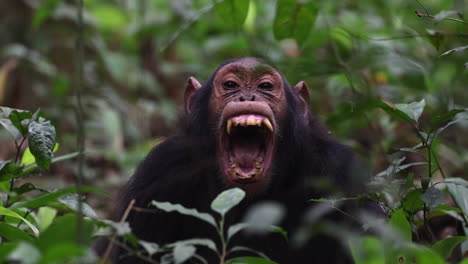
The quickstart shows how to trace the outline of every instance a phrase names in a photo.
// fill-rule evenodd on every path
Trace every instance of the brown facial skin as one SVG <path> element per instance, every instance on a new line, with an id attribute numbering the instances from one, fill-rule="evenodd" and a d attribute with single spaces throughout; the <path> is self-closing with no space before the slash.
<path id="1" fill-rule="evenodd" d="M 213 88 L 210 99 L 211 119 L 218 122 L 218 161 L 227 186 L 232 187 L 240 187 L 249 192 L 257 192 L 264 189 L 270 181 L 270 175 L 278 138 L 279 124 L 286 117 L 287 103 L 284 84 L 281 74 L 271 66 L 264 64 L 253 58 L 246 58 L 226 65 L 218 71 L 213 81 Z M 191 77 L 188 82 L 185 93 L 186 111 L 190 113 L 191 99 L 196 91 L 201 87 L 200 83 Z M 308 112 L 306 101 L 308 100 L 308 90 L 303 81 L 294 87 L 301 100 L 305 118 Z"/>

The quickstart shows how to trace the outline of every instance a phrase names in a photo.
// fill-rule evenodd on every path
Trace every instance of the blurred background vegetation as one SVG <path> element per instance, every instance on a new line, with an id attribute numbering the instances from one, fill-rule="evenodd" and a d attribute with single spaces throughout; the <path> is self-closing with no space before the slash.
<path id="1" fill-rule="evenodd" d="M 376 173 L 388 167 L 393 149 L 417 145 L 419 140 L 409 124 L 397 122 L 380 110 L 361 107 L 366 98 L 378 98 L 390 105 L 425 100 L 426 106 L 419 123 L 422 127 L 430 125 L 431 118 L 455 108 L 466 108 L 468 104 L 468 24 L 462 19 L 468 10 L 468 5 L 465 0 L 323 1 L 307 2 L 300 13 L 294 14 L 294 4 L 302 1 L 266 0 L 239 0 L 233 10 L 224 5 L 229 1 L 193 0 L 84 0 L 84 81 L 83 95 L 86 142 L 85 184 L 97 186 L 113 193 L 130 178 L 133 170 L 150 149 L 174 129 L 181 111 L 183 90 L 189 75 L 204 81 L 220 62 L 232 57 L 251 56 L 263 58 L 282 71 L 292 85 L 304 79 L 310 88 L 312 111 L 326 123 L 334 136 L 349 145 L 366 159 Z M 75 1 L 47 0 L 0 1 L 0 105 L 33 111 L 39 107 L 55 125 L 62 155 L 76 150 L 77 121 L 75 117 L 76 103 L 74 88 L 77 81 L 76 67 L 77 13 Z M 434 144 L 440 163 L 448 177 L 465 177 L 468 170 L 468 122 L 464 120 L 447 129 Z M 51 173 L 30 179 L 49 189 L 72 185 L 78 162 L 70 160 L 52 166 Z M 5 130 L 0 130 L 0 161 L 16 154 L 15 145 Z M 105 216 L 112 204 L 112 195 L 104 199 L 98 195 L 89 201 L 101 216 Z M 423 161 L 420 155 L 408 152 L 406 162 Z M 413 173 L 418 177 L 426 172 L 414 166 Z M 294 28 L 286 30 L 281 26 L 286 24 Z"/>

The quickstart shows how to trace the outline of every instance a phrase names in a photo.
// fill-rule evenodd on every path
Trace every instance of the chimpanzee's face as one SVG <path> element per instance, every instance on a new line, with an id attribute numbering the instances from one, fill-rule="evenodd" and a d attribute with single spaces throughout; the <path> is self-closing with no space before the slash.
<path id="1" fill-rule="evenodd" d="M 279 124 L 285 115 L 287 105 L 285 95 L 284 85 L 280 74 L 273 68 L 254 59 L 247 58 L 221 67 L 213 81 L 213 88 L 210 106 L 213 117 L 218 121 L 218 157 L 220 166 L 227 184 L 231 186 L 239 186 L 248 190 L 256 190 L 267 185 L 270 179 L 269 175 L 271 171 L 273 156 L 278 138 Z"/>

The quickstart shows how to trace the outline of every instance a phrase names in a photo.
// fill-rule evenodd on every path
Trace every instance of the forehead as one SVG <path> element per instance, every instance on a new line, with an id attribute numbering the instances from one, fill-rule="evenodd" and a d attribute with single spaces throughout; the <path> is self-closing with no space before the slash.
<path id="1" fill-rule="evenodd" d="M 247 75 L 256 76 L 266 74 L 280 75 L 279 74 L 276 69 L 269 65 L 255 59 L 251 58 L 246 58 L 228 64 L 222 67 L 218 72 L 217 77 L 228 73 L 232 73 L 243 76 Z"/>

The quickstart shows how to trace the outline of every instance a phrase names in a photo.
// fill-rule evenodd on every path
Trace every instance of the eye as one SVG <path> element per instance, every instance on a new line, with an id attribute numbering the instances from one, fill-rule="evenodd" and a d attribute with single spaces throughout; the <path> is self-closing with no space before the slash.
<path id="1" fill-rule="evenodd" d="M 273 88 L 273 84 L 269 82 L 264 82 L 260 84 L 259 83 L 258 88 L 268 90 Z"/>
<path id="2" fill-rule="evenodd" d="M 227 81 L 223 83 L 223 87 L 226 89 L 234 89 L 240 86 L 235 82 L 233 81 Z"/>

